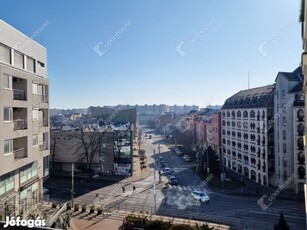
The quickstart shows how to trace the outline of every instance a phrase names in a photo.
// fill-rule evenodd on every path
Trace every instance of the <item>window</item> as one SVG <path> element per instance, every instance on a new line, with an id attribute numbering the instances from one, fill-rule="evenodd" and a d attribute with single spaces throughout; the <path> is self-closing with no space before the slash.
<path id="1" fill-rule="evenodd" d="M 39 110 L 37 109 L 33 109 L 32 112 L 32 120 L 34 121 L 38 121 L 39 117 Z"/>
<path id="2" fill-rule="evenodd" d="M 5 140 L 4 143 L 4 154 L 8 154 L 13 153 L 13 140 L 9 139 L 11 140 Z"/>
<path id="3" fill-rule="evenodd" d="M 285 99 L 286 97 L 286 92 L 283 88 L 282 93 L 282 98 Z"/>
<path id="4" fill-rule="evenodd" d="M 34 134 L 36 135 L 33 135 L 33 146 L 37 146 L 38 144 L 38 134 Z"/>
<path id="5" fill-rule="evenodd" d="M 283 140 L 286 140 L 286 132 L 287 131 L 283 130 Z"/>
<path id="6" fill-rule="evenodd" d="M 243 112 L 243 117 L 246 118 L 248 118 L 248 112 L 246 111 Z"/>
<path id="7" fill-rule="evenodd" d="M 3 62 L 10 64 L 11 62 L 11 49 L 8 47 L 2 44 L 0 44 L 0 61 Z"/>
<path id="8" fill-rule="evenodd" d="M 4 121 L 12 121 L 13 119 L 13 111 L 11 107 L 4 107 Z"/>
<path id="9" fill-rule="evenodd" d="M 45 64 L 39 61 L 37 61 L 38 66 L 41 66 L 39 67 L 44 68 L 45 66 Z"/>
<path id="10" fill-rule="evenodd" d="M 286 117 L 283 117 L 283 125 L 286 125 Z"/>
<path id="11" fill-rule="evenodd" d="M 0 196 L 9 192 L 15 188 L 14 177 L 15 177 L 14 172 L 12 172 L 5 174 L 0 177 Z"/>
<path id="12" fill-rule="evenodd" d="M 250 114 L 250 118 L 255 118 L 255 111 L 253 110 L 251 110 Z"/>
<path id="13" fill-rule="evenodd" d="M 32 93 L 34 94 L 38 94 L 38 84 L 33 82 L 32 85 Z"/>
<path id="14" fill-rule="evenodd" d="M 43 158 L 43 175 L 44 177 L 49 175 L 49 156 L 47 156 Z"/>
<path id="15" fill-rule="evenodd" d="M 297 112 L 297 117 L 298 121 L 304 121 L 304 111 L 301 109 L 300 108 Z"/>
<path id="16" fill-rule="evenodd" d="M 14 51 L 14 66 L 18 67 L 23 69 L 24 67 L 24 58 L 23 54 L 17 51 Z"/>
<path id="17" fill-rule="evenodd" d="M 37 161 L 36 161 L 32 163 L 31 163 L 20 168 L 20 183 L 24 183 L 31 179 L 32 178 L 37 176 L 38 175 L 37 168 Z"/>
<path id="18" fill-rule="evenodd" d="M 27 65 L 26 66 L 28 71 L 33 72 L 35 72 L 35 63 L 33 58 L 27 57 Z"/>
<path id="19" fill-rule="evenodd" d="M 8 89 L 12 89 L 12 76 L 5 74 L 4 73 L 3 82 L 3 87 Z"/>

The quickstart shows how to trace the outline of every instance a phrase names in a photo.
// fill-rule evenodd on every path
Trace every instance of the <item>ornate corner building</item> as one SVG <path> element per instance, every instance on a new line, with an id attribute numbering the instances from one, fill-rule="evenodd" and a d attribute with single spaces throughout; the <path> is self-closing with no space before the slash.
<path id="1" fill-rule="evenodd" d="M 270 85 L 268 86 L 244 90 L 243 90 L 228 98 L 222 108 L 222 150 L 224 159 L 223 161 L 227 168 L 262 185 L 268 185 L 270 182 L 271 176 L 274 172 L 274 125 L 270 122 L 273 118 L 274 114 L 274 99 L 275 85 Z"/>

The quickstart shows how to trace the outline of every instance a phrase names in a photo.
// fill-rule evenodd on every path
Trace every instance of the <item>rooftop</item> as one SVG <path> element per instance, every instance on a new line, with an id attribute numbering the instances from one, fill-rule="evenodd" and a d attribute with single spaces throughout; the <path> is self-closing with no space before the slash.
<path id="1" fill-rule="evenodd" d="M 254 108 L 265 107 L 269 107 L 273 106 L 275 84 L 274 84 L 266 86 L 260 87 L 259 87 L 246 90 L 242 90 L 232 96 L 226 100 L 222 108 L 223 109 L 244 108 Z"/>

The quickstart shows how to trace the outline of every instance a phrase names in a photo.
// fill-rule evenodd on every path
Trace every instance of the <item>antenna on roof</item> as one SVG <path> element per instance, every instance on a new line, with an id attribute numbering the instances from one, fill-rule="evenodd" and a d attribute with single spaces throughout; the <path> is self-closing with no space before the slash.
<path id="1" fill-rule="evenodd" d="M 248 73 L 248 89 L 250 89 L 250 79 L 249 70 Z"/>

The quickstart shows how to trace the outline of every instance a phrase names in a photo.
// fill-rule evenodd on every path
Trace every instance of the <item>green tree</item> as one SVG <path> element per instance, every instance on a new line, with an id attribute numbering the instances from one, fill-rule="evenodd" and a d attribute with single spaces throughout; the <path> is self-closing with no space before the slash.
<path id="1" fill-rule="evenodd" d="M 290 228 L 286 222 L 286 221 L 284 217 L 283 212 L 281 212 L 278 224 L 277 223 L 274 227 L 274 230 L 289 230 Z"/>

